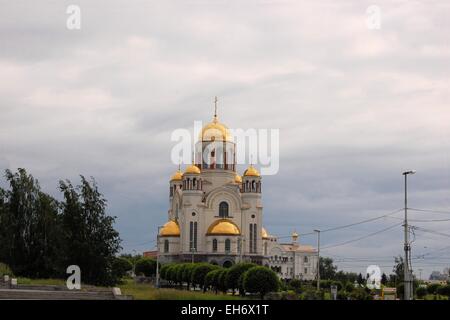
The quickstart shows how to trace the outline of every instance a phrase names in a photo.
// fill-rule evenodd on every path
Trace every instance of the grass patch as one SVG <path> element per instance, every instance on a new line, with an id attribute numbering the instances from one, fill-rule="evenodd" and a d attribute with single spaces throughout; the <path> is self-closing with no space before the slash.
<path id="1" fill-rule="evenodd" d="M 427 294 L 424 298 L 424 300 L 448 300 L 448 297 L 446 296 L 439 295 Z"/>
<path id="2" fill-rule="evenodd" d="M 17 280 L 19 285 L 58 285 L 64 286 L 66 285 L 66 281 L 62 279 L 32 279 L 23 277 L 19 277 Z"/>
<path id="3" fill-rule="evenodd" d="M 118 286 L 121 288 L 122 294 L 126 295 L 130 295 L 134 296 L 134 299 L 141 300 L 239 300 L 243 298 L 237 296 L 227 295 L 223 294 L 205 293 L 198 291 L 191 291 L 167 288 L 156 289 L 152 285 L 148 284 L 137 284 L 132 280 L 126 280 L 124 284 Z"/>

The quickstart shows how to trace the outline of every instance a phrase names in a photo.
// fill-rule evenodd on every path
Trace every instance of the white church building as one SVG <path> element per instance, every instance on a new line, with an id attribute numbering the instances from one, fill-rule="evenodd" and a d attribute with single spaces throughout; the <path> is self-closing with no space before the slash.
<path id="1" fill-rule="evenodd" d="M 157 239 L 158 255 L 160 263 L 173 262 L 208 262 L 226 267 L 242 261 L 251 262 L 270 267 L 284 279 L 298 278 L 308 280 L 315 280 L 317 267 L 317 252 L 312 246 L 298 244 L 298 234 L 292 233 L 292 243 L 279 243 L 276 237 L 268 234 L 263 225 L 262 184 L 262 176 L 252 164 L 240 176 L 236 171 L 236 146 L 227 126 L 220 122 L 216 113 L 213 120 L 202 128 L 195 150 L 194 161 L 182 172 L 179 168 L 170 179 L 168 222 L 160 227 Z"/>

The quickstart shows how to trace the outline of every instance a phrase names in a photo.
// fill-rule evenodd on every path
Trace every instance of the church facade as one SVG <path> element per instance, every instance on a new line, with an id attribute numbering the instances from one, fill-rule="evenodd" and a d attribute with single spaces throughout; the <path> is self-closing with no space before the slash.
<path id="1" fill-rule="evenodd" d="M 277 238 L 268 234 L 263 226 L 262 179 L 257 169 L 252 164 L 240 176 L 236 171 L 236 146 L 227 126 L 219 121 L 215 114 L 213 120 L 202 128 L 195 150 L 193 163 L 182 172 L 180 168 L 171 176 L 169 184 L 169 199 L 168 222 L 159 228 L 157 240 L 159 262 L 208 262 L 227 267 L 239 262 L 251 262 L 270 267 L 278 273 L 281 278 L 299 278 L 309 280 L 315 279 L 317 263 L 317 253 L 312 247 L 298 244 L 298 235 L 294 232 L 291 243 L 279 243 Z"/>

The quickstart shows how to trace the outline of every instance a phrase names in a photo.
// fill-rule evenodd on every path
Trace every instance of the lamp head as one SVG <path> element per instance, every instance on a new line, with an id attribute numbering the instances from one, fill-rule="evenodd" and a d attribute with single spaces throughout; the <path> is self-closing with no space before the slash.
<path id="1" fill-rule="evenodd" d="M 416 170 L 409 170 L 407 171 L 406 171 L 402 173 L 403 175 L 414 174 L 416 173 Z"/>

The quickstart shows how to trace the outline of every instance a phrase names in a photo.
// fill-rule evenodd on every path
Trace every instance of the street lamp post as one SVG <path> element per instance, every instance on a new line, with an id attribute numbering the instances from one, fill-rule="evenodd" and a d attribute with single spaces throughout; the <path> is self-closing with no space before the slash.
<path id="1" fill-rule="evenodd" d="M 194 252 L 196 252 L 196 249 L 193 245 L 191 248 L 191 260 L 192 258 L 191 262 L 194 263 Z"/>
<path id="2" fill-rule="evenodd" d="M 316 232 L 318 237 L 317 238 L 317 275 L 317 289 L 319 292 L 320 288 L 320 233 L 321 231 L 317 229 L 313 231 Z"/>
<path id="3" fill-rule="evenodd" d="M 134 249 L 131 251 L 134 253 L 134 257 L 132 257 L 133 264 L 133 268 L 132 273 L 133 271 L 133 277 L 136 277 L 135 270 L 136 264 L 137 258 L 136 260 L 137 251 L 138 250 Z"/>
<path id="4" fill-rule="evenodd" d="M 160 230 L 162 227 L 163 226 L 158 226 L 157 241 L 156 263 L 156 281 L 155 285 L 157 289 L 158 288 L 160 287 L 159 270 L 159 249 L 160 251 L 159 244 L 159 238 Z"/>
<path id="5" fill-rule="evenodd" d="M 412 277 L 410 267 L 410 257 L 411 249 L 409 241 L 409 233 L 407 215 L 407 209 L 408 211 L 407 202 L 407 179 L 408 175 L 416 174 L 416 170 L 410 170 L 402 173 L 404 176 L 404 209 L 404 300 L 412 300 L 412 295 L 413 291 L 412 284 Z"/>

